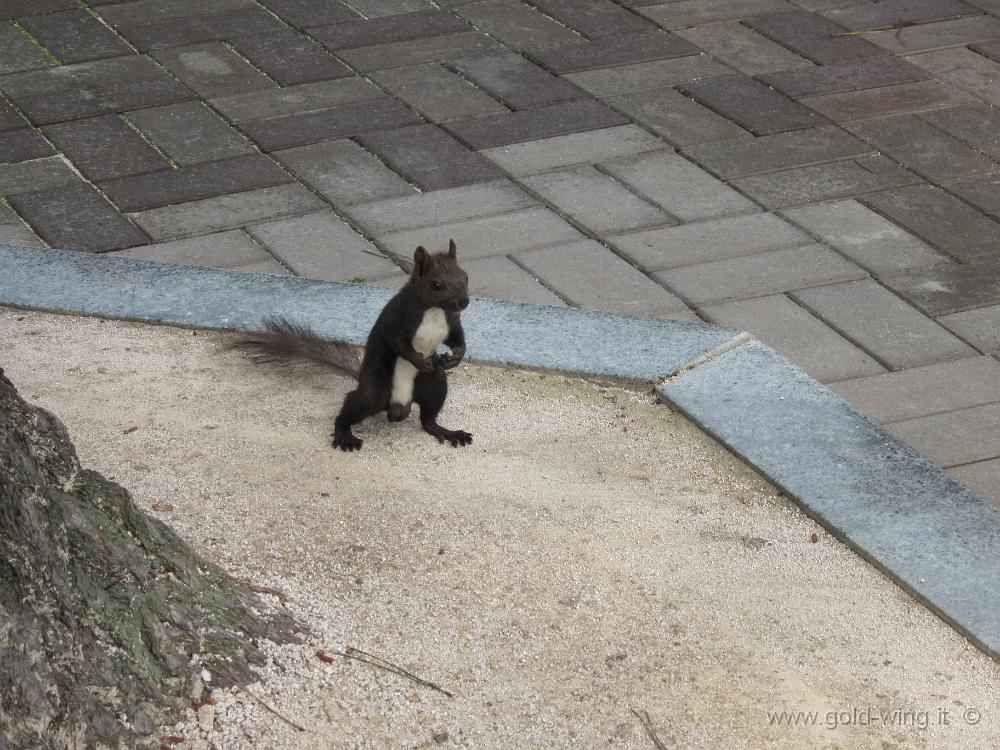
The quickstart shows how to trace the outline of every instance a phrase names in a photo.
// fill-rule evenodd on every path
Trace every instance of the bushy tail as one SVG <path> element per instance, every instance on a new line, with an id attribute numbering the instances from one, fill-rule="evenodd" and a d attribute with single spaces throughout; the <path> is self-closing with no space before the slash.
<path id="1" fill-rule="evenodd" d="M 264 318 L 263 323 L 265 331 L 234 343 L 231 348 L 242 350 L 254 363 L 287 363 L 304 359 L 315 361 L 333 368 L 344 374 L 357 379 L 360 373 L 360 364 L 352 348 L 346 344 L 322 339 L 309 326 L 295 323 L 283 318 Z"/>

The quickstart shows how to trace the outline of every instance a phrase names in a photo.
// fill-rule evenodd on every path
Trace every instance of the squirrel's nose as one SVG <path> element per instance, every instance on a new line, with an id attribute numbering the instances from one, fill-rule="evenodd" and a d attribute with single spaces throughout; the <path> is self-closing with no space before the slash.
<path id="1" fill-rule="evenodd" d="M 470 301 L 468 297 L 463 297 L 458 303 L 461 310 L 463 310 L 468 307 Z"/>

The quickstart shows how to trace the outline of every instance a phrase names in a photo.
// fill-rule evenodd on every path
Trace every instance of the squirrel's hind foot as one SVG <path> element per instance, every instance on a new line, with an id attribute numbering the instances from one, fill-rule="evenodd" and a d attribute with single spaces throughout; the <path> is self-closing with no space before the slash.
<path id="1" fill-rule="evenodd" d="M 349 431 L 343 432 L 338 431 L 332 434 L 332 446 L 346 452 L 360 451 L 363 444 L 363 440 L 355 436 Z"/>
<path id="2" fill-rule="evenodd" d="M 448 442 L 454 447 L 471 445 L 473 438 L 472 434 L 461 430 L 449 430 L 434 422 L 422 425 L 424 430 L 435 437 L 440 443 Z"/>

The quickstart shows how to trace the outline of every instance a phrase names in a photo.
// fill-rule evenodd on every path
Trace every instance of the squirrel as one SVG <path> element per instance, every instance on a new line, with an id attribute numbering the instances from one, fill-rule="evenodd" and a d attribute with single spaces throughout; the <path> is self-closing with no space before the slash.
<path id="1" fill-rule="evenodd" d="M 368 417 L 386 410 L 389 421 L 396 422 L 406 419 L 414 401 L 419 405 L 422 429 L 442 442 L 448 441 L 453 447 L 471 445 L 473 436 L 466 431 L 446 429 L 436 422 L 447 396 L 447 371 L 457 366 L 465 355 L 465 339 L 459 313 L 469 305 L 467 273 L 458 265 L 455 241 L 450 240 L 448 253 L 431 254 L 422 245 L 416 248 L 412 273 L 406 283 L 381 311 L 368 337 L 362 362 L 359 366 L 351 348 L 345 344 L 322 339 L 311 328 L 280 318 L 264 319 L 265 332 L 233 344 L 257 363 L 310 359 L 331 367 L 357 380 L 359 386 L 345 397 L 332 434 L 332 446 L 348 452 L 362 449 L 363 440 L 352 433 L 352 427 Z M 452 350 L 448 355 L 434 354 L 442 342 Z"/>

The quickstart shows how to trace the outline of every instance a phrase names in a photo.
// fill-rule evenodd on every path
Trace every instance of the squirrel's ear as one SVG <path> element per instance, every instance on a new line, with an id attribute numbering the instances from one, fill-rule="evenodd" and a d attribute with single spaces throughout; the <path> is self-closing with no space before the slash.
<path id="1" fill-rule="evenodd" d="M 449 241 L 448 256 L 452 258 L 456 258 L 457 248 L 454 240 L 450 239 Z"/>
<path id="2" fill-rule="evenodd" d="M 414 275 L 421 275 L 427 271 L 433 259 L 423 246 L 418 246 L 415 251 L 414 256 Z"/>

